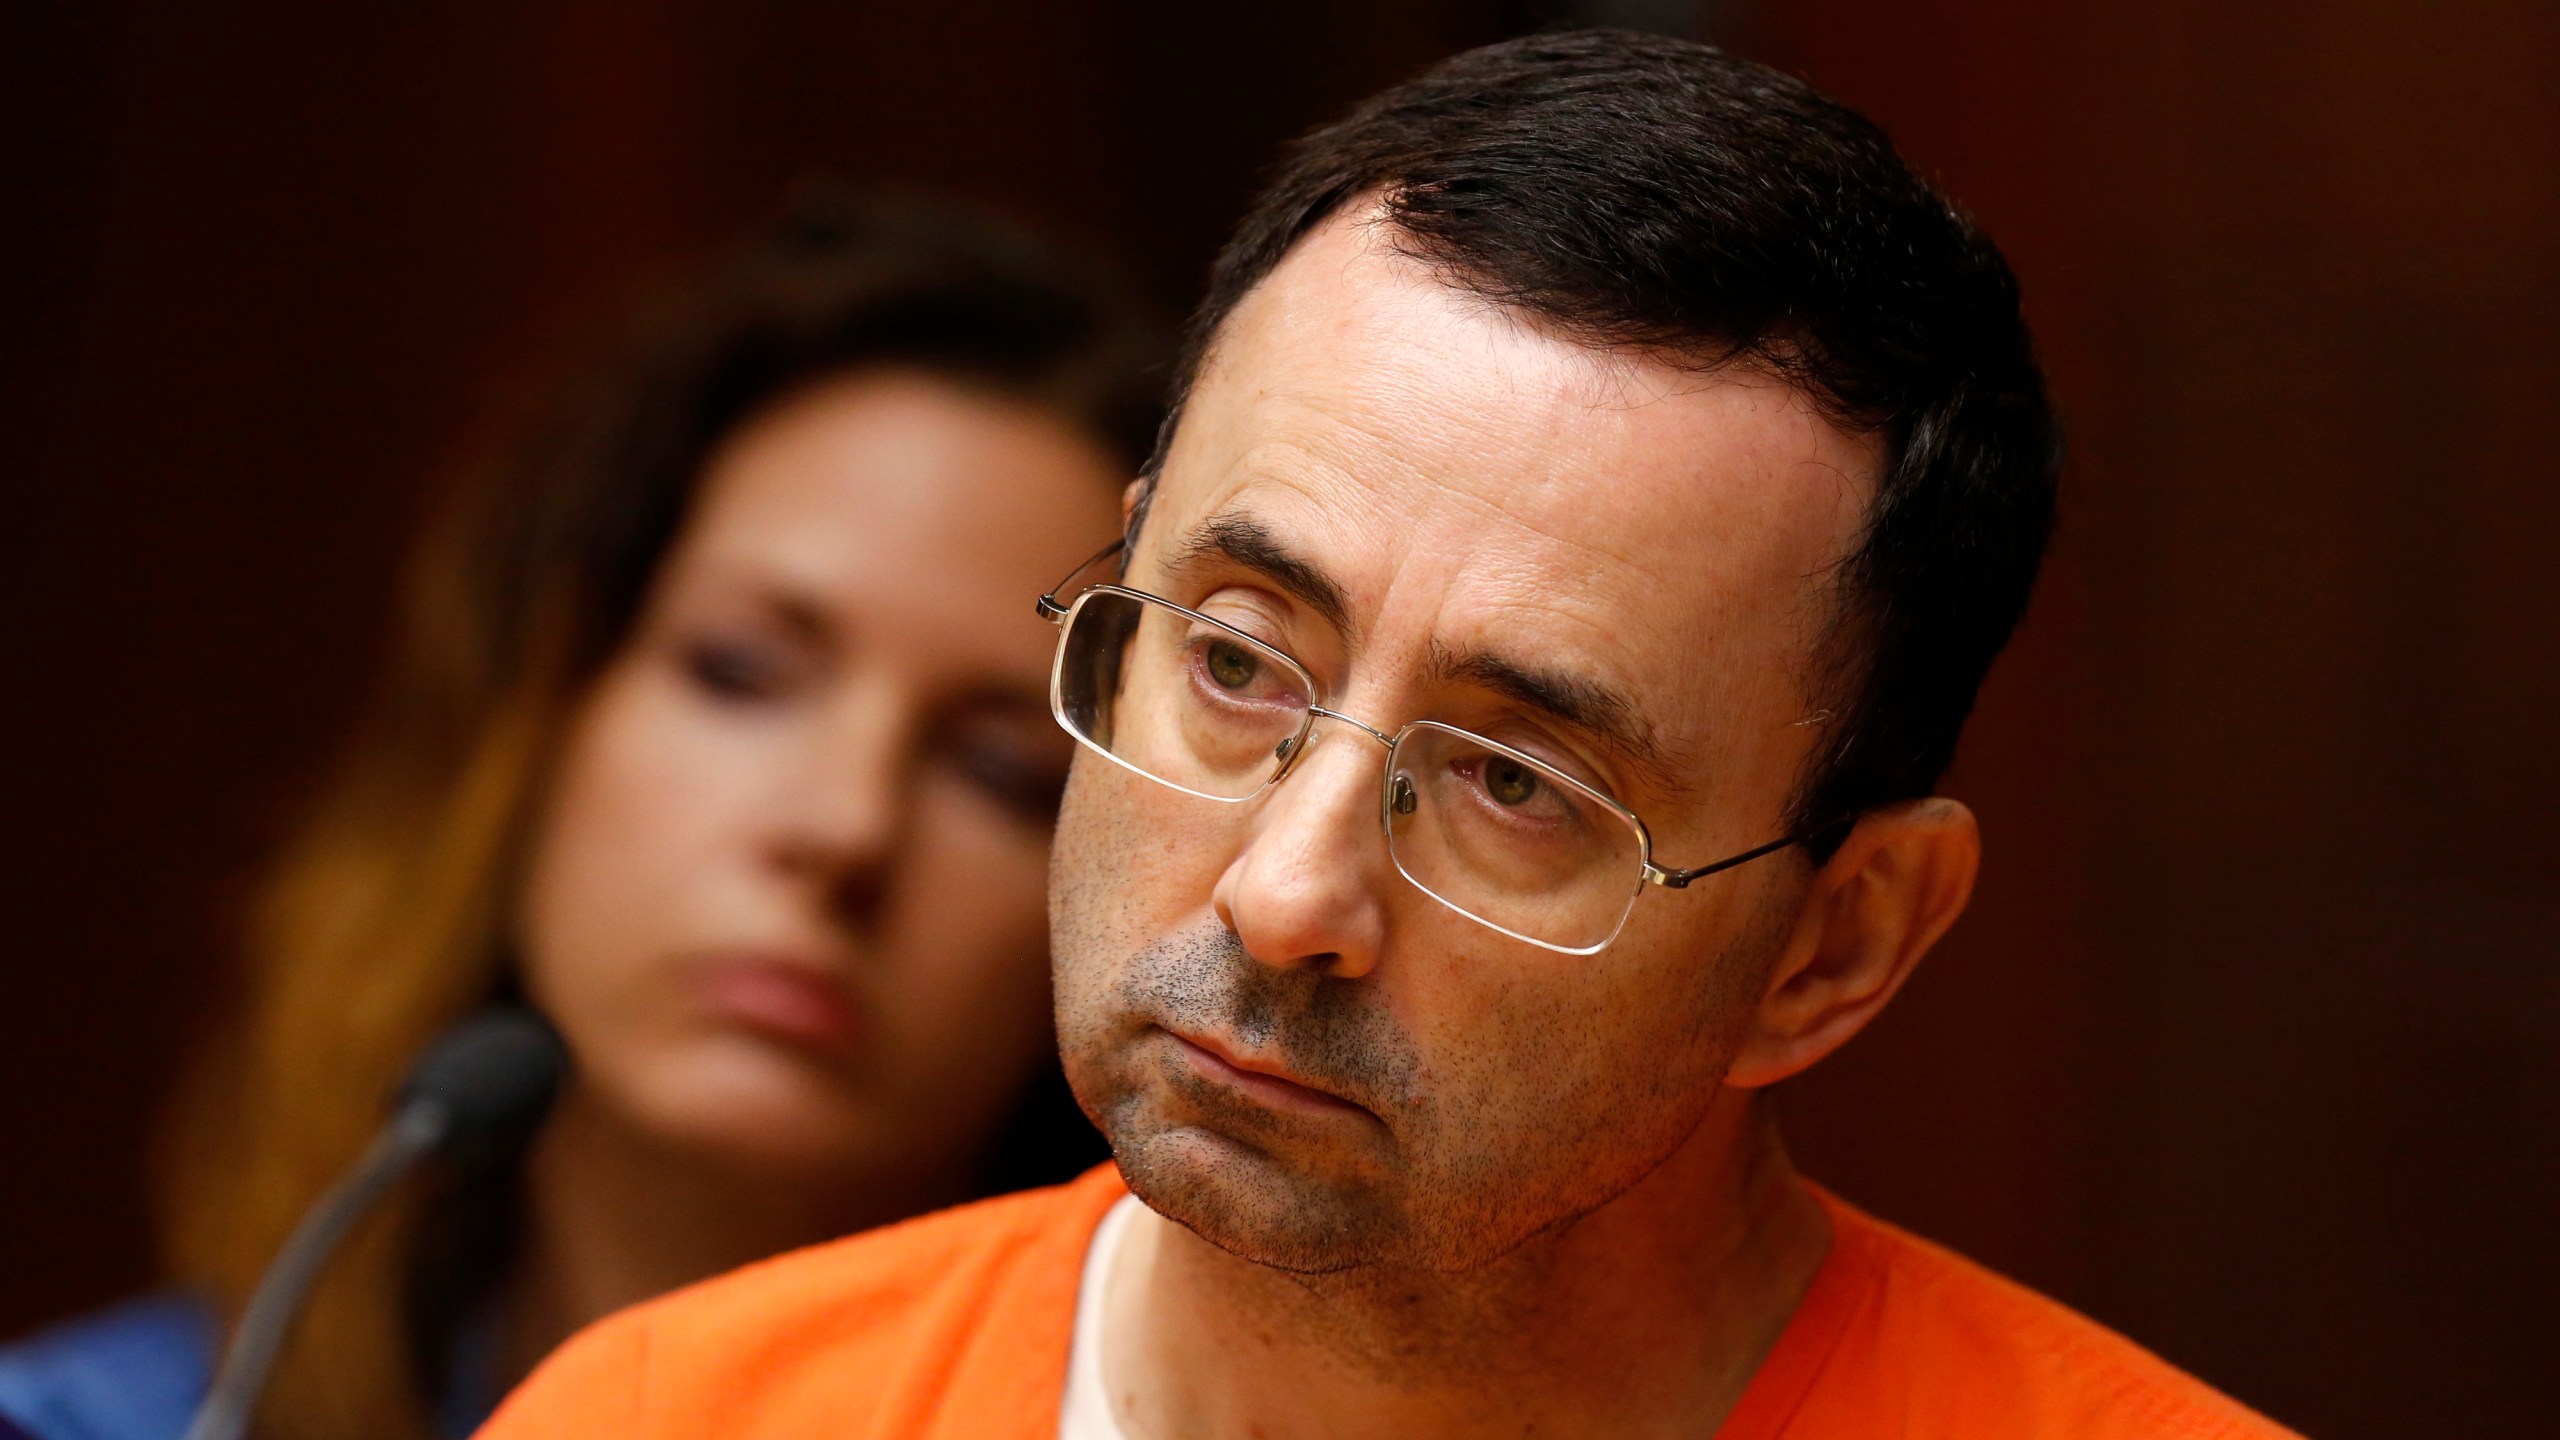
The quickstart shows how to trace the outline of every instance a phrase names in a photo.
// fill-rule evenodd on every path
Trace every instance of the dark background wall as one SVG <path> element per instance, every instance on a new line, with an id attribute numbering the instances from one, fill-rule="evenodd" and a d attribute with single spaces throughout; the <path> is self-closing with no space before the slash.
<path id="1" fill-rule="evenodd" d="M 1975 912 L 1876 1030 L 1787 1097 L 1806 1165 L 1857 1199 L 2059 1294 L 2289 1422 L 2324 1436 L 2548 1434 L 2560 1409 L 2548 1308 L 2560 1267 L 2544 1229 L 2560 1206 L 2559 626 L 2548 559 L 2560 530 L 2547 431 L 2560 339 L 2560 9 L 2524 0 L 2029 5 L 2025 0 L 1624 2 L 1576 7 L 1710 33 L 1866 107 L 1985 221 L 2020 269 L 2076 443 L 2062 544 L 2028 627 L 1994 679 L 1951 787 L 1984 813 L 1992 859 Z M 1118 251 L 1168 309 L 1180 309 L 1278 139 L 1420 63 L 1561 13 L 1525 3 L 1227 6 L 1016 0 L 913 6 L 690 0 L 651 5 L 158 7 L 122 1 L 8 10 L 0 50 L 0 612 L 10 616 L 0 776 L 0 1333 L 147 1280 L 139 1159 L 150 1110 L 228 964 L 229 923 L 259 854 L 359 700 L 384 622 L 389 572 L 435 471 L 494 398 L 652 278 L 681 272 L 811 169 L 971 195 Z"/>

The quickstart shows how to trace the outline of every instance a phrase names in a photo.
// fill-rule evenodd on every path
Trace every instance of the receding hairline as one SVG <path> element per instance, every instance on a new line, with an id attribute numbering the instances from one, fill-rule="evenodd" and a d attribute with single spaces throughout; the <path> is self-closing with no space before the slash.
<path id="1" fill-rule="evenodd" d="M 1235 321 L 1309 243 L 1328 230 L 1354 226 L 1364 237 L 1363 255 L 1379 254 L 1427 279 L 1443 292 L 1464 296 L 1481 305 L 1485 313 L 1605 363 L 1656 367 L 1702 380 L 1745 376 L 1785 388 L 1805 401 L 1815 417 L 1874 452 L 1877 475 L 1867 481 L 1870 490 L 1893 461 L 1883 427 L 1848 414 L 1835 397 L 1801 372 L 1802 336 L 1787 332 L 1744 343 L 1703 335 L 1684 341 L 1613 337 L 1518 296 L 1488 288 L 1483 271 L 1456 254 L 1441 253 L 1399 220 L 1394 208 L 1399 183 L 1363 189 L 1313 217 L 1260 275 L 1221 310 L 1173 378 L 1159 441 L 1138 474 L 1143 488 L 1126 537 L 1133 544 L 1193 394 L 1227 359 L 1228 340 Z"/>

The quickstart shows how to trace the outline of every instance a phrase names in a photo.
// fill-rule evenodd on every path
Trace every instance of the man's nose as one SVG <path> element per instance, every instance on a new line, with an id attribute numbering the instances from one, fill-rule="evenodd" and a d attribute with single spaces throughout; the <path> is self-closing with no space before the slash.
<path id="1" fill-rule="evenodd" d="M 1252 803 L 1247 841 L 1222 873 L 1213 892 L 1213 910 L 1259 962 L 1279 967 L 1307 967 L 1337 978 L 1356 978 L 1376 967 L 1386 939 L 1385 889 L 1392 880 L 1377 811 L 1383 755 L 1374 741 L 1353 727 L 1320 720 L 1298 765 L 1282 783 Z"/>
<path id="2" fill-rule="evenodd" d="M 916 724 L 911 709 L 885 687 L 851 696 L 801 734 L 794 762 L 774 776 L 771 852 L 775 864 L 818 891 L 829 910 L 856 922 L 867 920 L 877 909 L 905 821 Z"/>

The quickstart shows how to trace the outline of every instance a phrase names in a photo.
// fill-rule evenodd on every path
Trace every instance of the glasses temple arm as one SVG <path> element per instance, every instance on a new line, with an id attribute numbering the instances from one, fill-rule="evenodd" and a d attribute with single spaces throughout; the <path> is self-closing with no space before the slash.
<path id="1" fill-rule="evenodd" d="M 1655 885 L 1673 889 L 1684 888 L 1695 881 L 1797 845 L 1805 844 L 1855 825 L 1855 815 L 1839 818 L 1706 865 L 1690 869 L 1674 869 L 1650 865 L 1646 877 Z"/>
<path id="2" fill-rule="evenodd" d="M 1055 622 L 1063 618 L 1070 607 L 1059 602 L 1056 595 L 1079 575 L 1104 559 L 1123 549 L 1127 541 L 1123 540 L 1116 540 L 1078 565 L 1048 591 L 1039 596 L 1035 604 L 1035 613 L 1042 618 Z"/>

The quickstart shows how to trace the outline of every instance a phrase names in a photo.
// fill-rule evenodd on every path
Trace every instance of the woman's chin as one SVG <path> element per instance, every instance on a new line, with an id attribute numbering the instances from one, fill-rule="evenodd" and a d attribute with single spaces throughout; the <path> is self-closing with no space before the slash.
<path id="1" fill-rule="evenodd" d="M 798 1174 L 862 1171 L 894 1158 L 894 1126 L 884 1104 L 845 1077 L 782 1055 L 760 1056 L 731 1053 L 662 1068 L 613 1104 L 627 1123 L 660 1145 L 699 1157 L 700 1162 Z"/>

